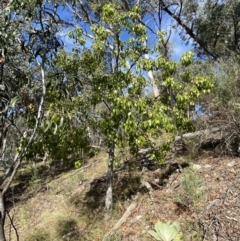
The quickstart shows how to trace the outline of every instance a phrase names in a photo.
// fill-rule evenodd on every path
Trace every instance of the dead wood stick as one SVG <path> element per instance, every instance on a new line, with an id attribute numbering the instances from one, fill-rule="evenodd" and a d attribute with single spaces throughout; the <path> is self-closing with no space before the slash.
<path id="1" fill-rule="evenodd" d="M 116 230 L 120 228 L 122 224 L 126 222 L 129 216 L 130 216 L 137 206 L 137 200 L 134 200 L 127 209 L 123 215 L 120 219 L 111 230 L 111 231 L 106 234 L 103 238 L 103 241 L 104 241 L 108 238 L 107 237 L 112 235 Z"/>

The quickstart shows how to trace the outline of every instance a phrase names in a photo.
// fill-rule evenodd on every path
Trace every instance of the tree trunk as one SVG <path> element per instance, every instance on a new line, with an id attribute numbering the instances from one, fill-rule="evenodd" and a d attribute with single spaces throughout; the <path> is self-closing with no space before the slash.
<path id="1" fill-rule="evenodd" d="M 5 209 L 4 194 L 3 196 L 2 192 L 0 192 L 0 241 L 6 241 L 5 236 L 4 230 L 5 216 L 6 214 Z"/>
<path id="2" fill-rule="evenodd" d="M 109 160 L 108 164 L 107 181 L 107 189 L 105 202 L 105 206 L 107 210 L 110 210 L 112 208 L 113 200 L 113 192 L 112 188 L 113 184 L 113 172 L 114 154 L 114 148 L 112 145 L 109 149 Z"/>
<path id="3" fill-rule="evenodd" d="M 149 71 L 148 72 L 148 76 L 150 80 L 152 87 L 155 99 L 156 97 L 157 99 L 160 95 L 159 89 L 156 83 L 155 82 L 153 74 L 153 71 L 151 70 Z M 149 55 L 147 54 L 144 55 L 145 59 L 149 59 Z"/>

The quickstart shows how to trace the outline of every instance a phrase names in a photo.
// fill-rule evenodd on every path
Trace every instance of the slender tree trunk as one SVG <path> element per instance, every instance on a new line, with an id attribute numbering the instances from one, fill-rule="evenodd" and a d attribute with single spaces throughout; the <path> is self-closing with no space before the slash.
<path id="1" fill-rule="evenodd" d="M 105 206 L 107 210 L 110 210 L 112 208 L 113 200 L 113 171 L 114 155 L 114 146 L 111 146 L 109 149 L 109 160 L 108 164 L 107 181 L 107 189 L 105 202 Z"/>
<path id="2" fill-rule="evenodd" d="M 1 190 L 0 195 L 0 241 L 6 241 L 5 236 L 4 230 L 5 216 L 6 215 L 5 208 L 4 196 Z"/>

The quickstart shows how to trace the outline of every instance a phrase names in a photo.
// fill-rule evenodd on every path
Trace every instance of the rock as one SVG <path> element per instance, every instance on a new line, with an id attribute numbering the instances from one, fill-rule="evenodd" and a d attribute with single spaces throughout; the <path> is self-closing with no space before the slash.
<path id="1" fill-rule="evenodd" d="M 236 166 L 234 165 L 236 164 L 234 160 L 230 162 L 226 165 L 230 167 Z"/>
<path id="2" fill-rule="evenodd" d="M 154 179 L 154 183 L 157 184 L 160 182 L 160 179 Z"/>
<path id="3" fill-rule="evenodd" d="M 142 218 L 142 215 L 139 215 L 135 217 L 130 221 L 134 223 Z"/>
<path id="4" fill-rule="evenodd" d="M 211 165 L 206 164 L 205 166 L 204 164 L 204 168 L 211 168 Z"/>
<path id="5" fill-rule="evenodd" d="M 193 170 L 197 171 L 201 169 L 202 167 L 201 166 L 197 164 L 193 164 L 192 167 Z"/>

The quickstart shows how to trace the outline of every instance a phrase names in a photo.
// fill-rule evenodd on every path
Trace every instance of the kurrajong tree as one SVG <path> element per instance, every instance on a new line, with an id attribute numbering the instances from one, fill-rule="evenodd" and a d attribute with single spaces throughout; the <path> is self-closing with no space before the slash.
<path id="1" fill-rule="evenodd" d="M 186 53 L 181 59 L 181 63 L 177 64 L 166 57 L 159 46 L 159 42 L 165 42 L 165 35 L 161 32 L 157 33 L 158 41 L 155 46 L 148 46 L 149 33 L 146 26 L 139 21 L 142 11 L 138 4 L 133 5 L 130 9 L 123 9 L 120 3 L 115 2 L 104 5 L 97 13 L 97 21 L 88 19 L 95 14 L 93 7 L 92 14 L 85 13 L 91 29 L 91 46 L 85 44 L 90 34 L 86 32 L 78 26 L 68 34 L 80 46 L 73 49 L 73 53 L 68 58 L 74 65 L 77 77 L 81 83 L 81 90 L 75 98 L 84 102 L 86 106 L 90 107 L 85 118 L 89 128 L 93 128 L 103 135 L 109 156 L 107 179 L 107 189 L 105 205 L 108 210 L 112 207 L 113 177 L 113 171 L 116 148 L 128 147 L 132 155 L 137 155 L 140 149 L 146 146 L 150 148 L 150 156 L 161 161 L 168 150 L 176 130 L 186 131 L 192 129 L 191 120 L 186 113 L 190 105 L 194 105 L 195 101 L 201 94 L 209 92 L 212 86 L 207 77 L 192 74 L 190 68 L 186 69 L 192 62 L 193 52 Z M 151 89 L 151 84 L 148 80 L 148 72 L 157 71 L 161 73 L 161 88 L 166 89 L 162 94 L 152 98 L 146 95 L 146 90 Z M 154 141 L 168 132 L 168 140 L 162 141 L 160 146 Z M 77 8 L 71 9 L 79 19 L 84 6 L 80 4 L 80 11 L 78 16 Z M 150 53 L 156 57 L 151 59 L 145 56 Z M 180 66 L 183 70 L 180 75 L 177 70 Z"/>

